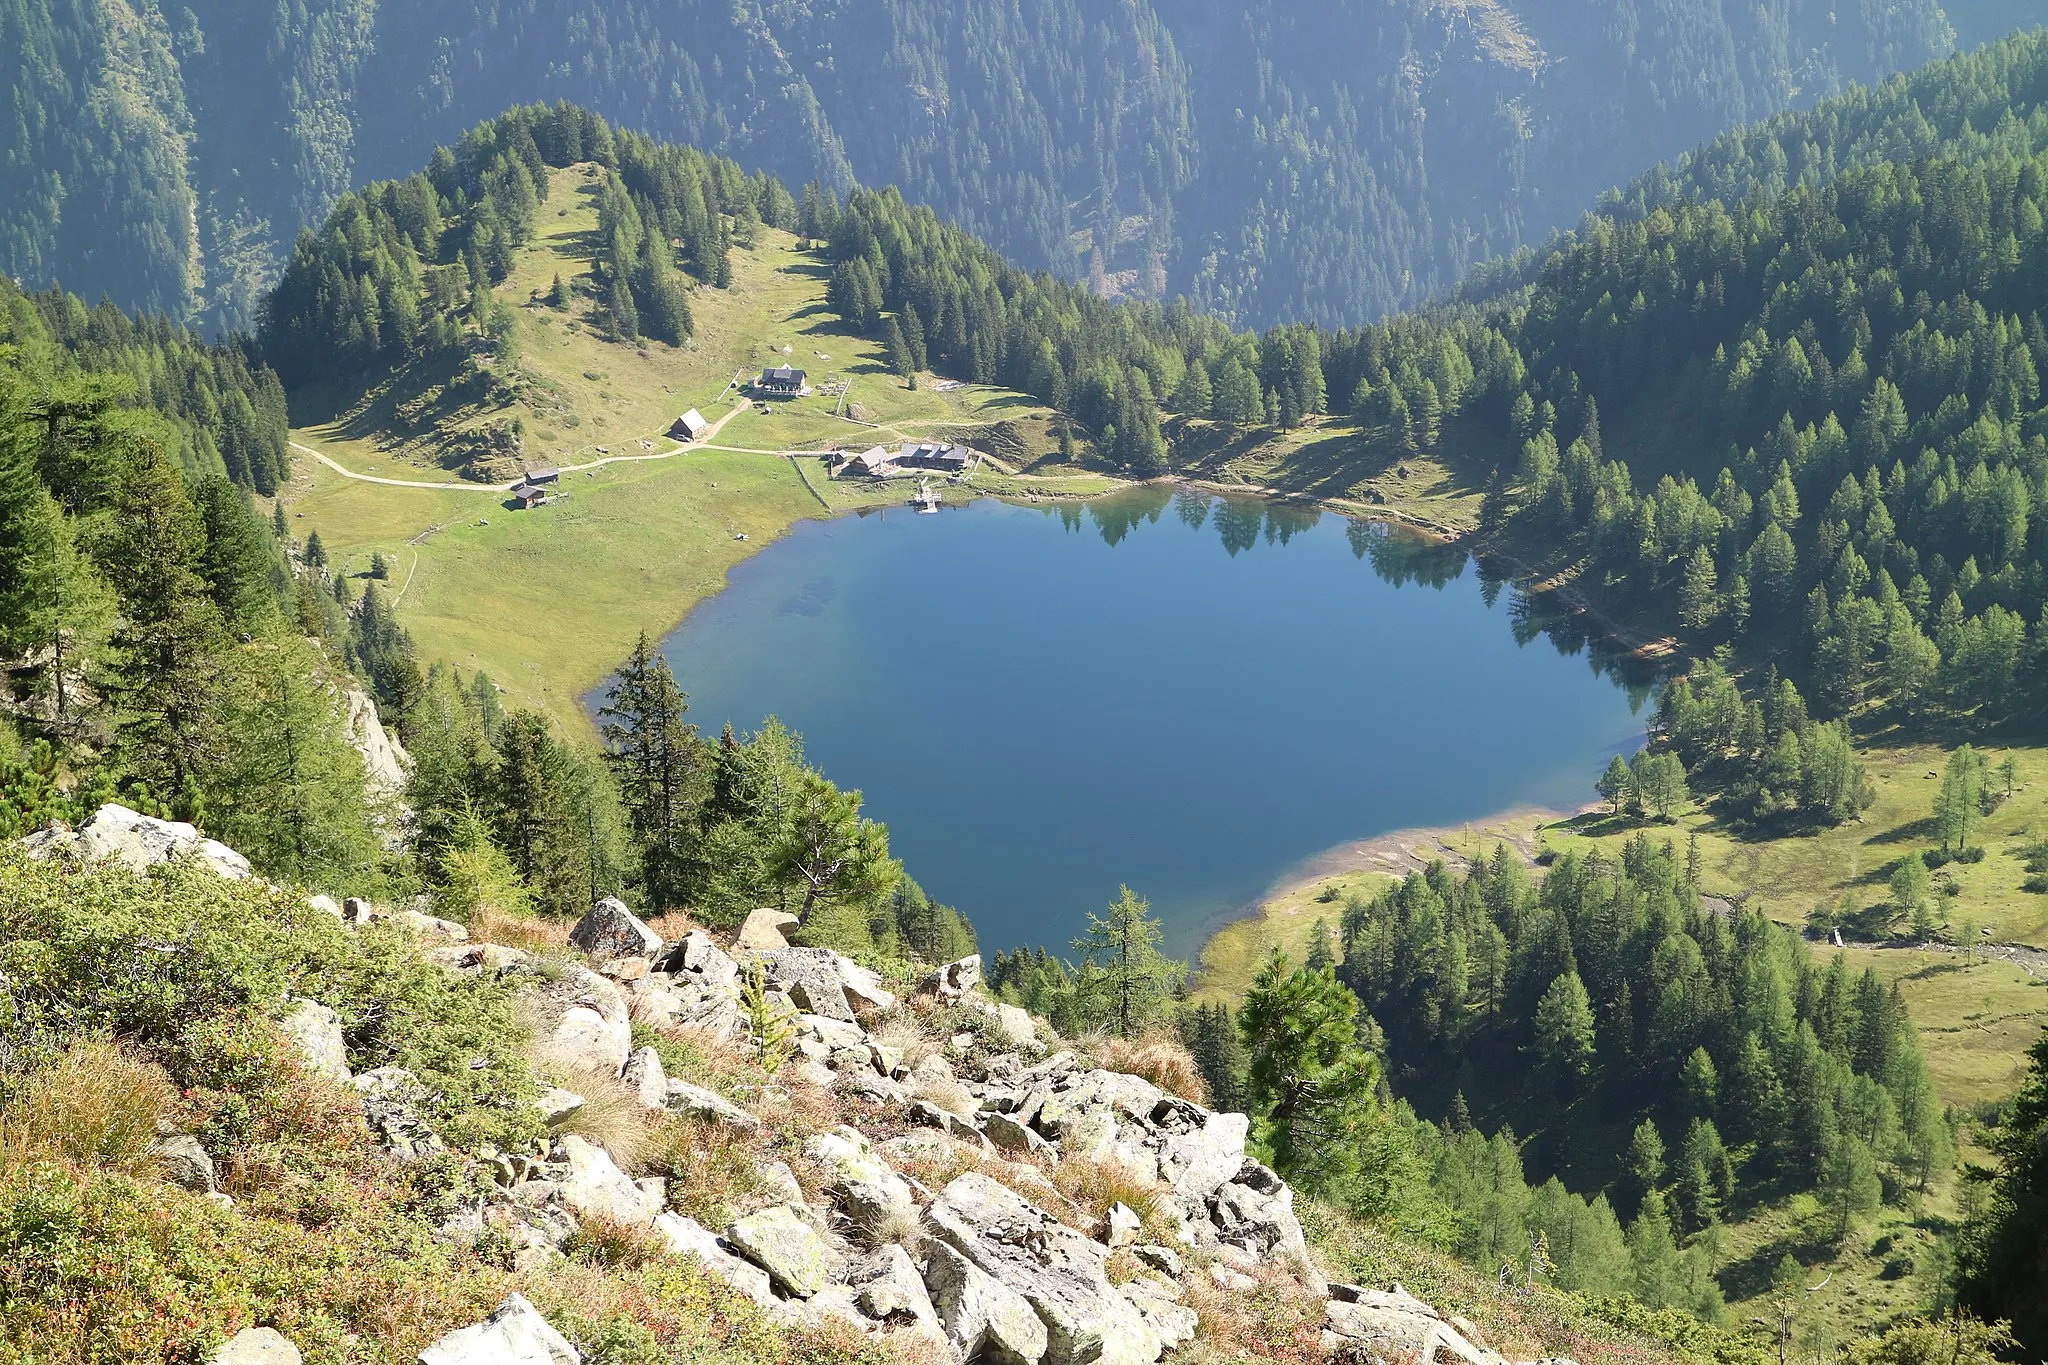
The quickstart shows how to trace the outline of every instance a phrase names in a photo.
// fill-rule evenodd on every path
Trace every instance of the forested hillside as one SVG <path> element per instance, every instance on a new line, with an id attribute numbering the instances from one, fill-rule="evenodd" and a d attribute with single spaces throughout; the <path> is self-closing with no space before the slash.
<path id="1" fill-rule="evenodd" d="M 568 99 L 666 141 L 690 143 L 798 185 L 897 184 L 1030 268 L 1047 267 L 1108 292 L 1190 297 L 1241 322 L 1355 323 L 1446 289 L 1467 266 L 1574 221 L 1597 194 L 1701 137 L 1949 52 L 1959 29 L 1983 39 L 2042 16 L 2034 0 L 1858 0 L 1840 5 L 1548 0 L 1320 6 L 1265 0 L 1231 16 L 1179 0 L 1101 7 L 1070 0 L 872 7 L 831 0 L 767 0 L 662 13 L 595 0 L 567 6 L 321 0 L 258 14 L 214 0 L 166 11 L 148 3 L 10 2 L 0 12 L 0 77 L 14 114 L 0 169 L 0 271 L 184 317 L 246 327 L 295 238 L 355 184 L 419 167 L 434 147 L 517 101 Z"/>

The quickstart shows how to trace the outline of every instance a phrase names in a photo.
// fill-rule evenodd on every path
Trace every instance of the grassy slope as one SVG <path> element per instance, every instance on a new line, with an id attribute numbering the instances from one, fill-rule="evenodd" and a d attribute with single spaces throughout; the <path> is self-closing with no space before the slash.
<path id="1" fill-rule="evenodd" d="M 449 433 L 517 416 L 524 422 L 529 461 L 571 464 L 675 449 L 662 433 L 683 409 L 696 406 L 715 422 L 732 410 L 728 380 L 785 354 L 820 382 L 833 375 L 851 379 L 850 400 L 875 427 L 832 416 L 835 398 L 821 393 L 762 412 L 744 407 L 723 426 L 712 449 L 564 475 L 562 502 L 521 513 L 475 484 L 441 491 L 353 481 L 305 457 L 286 499 L 297 536 L 317 530 L 336 565 L 359 571 L 377 550 L 391 562 L 400 615 L 427 657 L 485 669 L 510 691 L 508 699 L 580 725 L 578 698 L 610 672 L 643 629 L 659 637 L 721 586 L 730 567 L 801 519 L 903 498 L 903 487 L 831 483 L 815 458 L 798 463 L 770 452 L 868 446 L 936 432 L 985 437 L 987 446 L 1029 463 L 1050 444 L 1045 411 L 1024 396 L 984 387 L 909 390 L 885 372 L 876 342 L 843 334 L 823 310 L 825 269 L 787 234 L 765 231 L 756 249 L 734 251 L 734 288 L 693 293 L 697 334 L 687 348 L 607 342 L 594 328 L 586 241 L 596 224 L 588 176 L 576 169 L 557 171 L 536 240 L 524 248 L 498 296 L 519 306 L 522 372 L 495 396 L 447 388 L 445 375 L 407 371 L 371 386 L 333 384 L 293 395 L 294 439 L 360 474 L 419 481 L 454 480 L 437 462 Z M 987 471 L 975 480 L 983 491 L 1028 495 L 1098 491 L 1110 482 L 1072 470 L 1042 478 Z M 576 292 L 568 309 L 554 310 L 537 301 L 558 273 Z"/>

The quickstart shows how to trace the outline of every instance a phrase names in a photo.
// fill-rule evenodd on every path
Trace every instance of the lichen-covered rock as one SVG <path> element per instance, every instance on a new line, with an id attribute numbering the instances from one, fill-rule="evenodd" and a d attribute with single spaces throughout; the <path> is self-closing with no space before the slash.
<path id="1" fill-rule="evenodd" d="M 675 1253 L 695 1257 L 716 1277 L 764 1307 L 772 1307 L 776 1302 L 768 1272 L 733 1254 L 712 1232 L 688 1217 L 672 1213 L 663 1213 L 654 1220 L 654 1227 Z"/>
<path id="2" fill-rule="evenodd" d="M 952 1246 L 938 1241 L 927 1247 L 923 1278 L 945 1337 L 964 1361 L 986 1360 L 1007 1365 L 1033 1365 L 1045 1357 L 1050 1342 L 1046 1327 L 1031 1304 L 1020 1294 L 989 1275 Z"/>
<path id="3" fill-rule="evenodd" d="M 793 1297 L 808 1298 L 818 1293 L 829 1279 L 836 1257 L 824 1240 L 794 1207 L 785 1204 L 764 1209 L 734 1221 L 724 1237 L 741 1255 L 766 1271 L 779 1290 Z"/>
<path id="4" fill-rule="evenodd" d="M 926 1287 L 908 1253 L 899 1245 L 891 1243 L 874 1250 L 853 1263 L 847 1275 L 847 1285 L 855 1291 L 855 1306 L 868 1317 L 889 1327 L 903 1327 L 917 1325 L 938 1326 L 938 1317 Z"/>
<path id="5" fill-rule="evenodd" d="M 1013 1046 L 1023 1047 L 1035 1043 L 1037 1039 L 1036 1025 L 1027 1012 L 1016 1006 L 998 1002 L 994 1007 L 994 1019 L 999 1033 Z"/>
<path id="6" fill-rule="evenodd" d="M 631 1052 L 621 1074 L 621 1081 L 645 1109 L 658 1110 L 667 1106 L 668 1080 L 659 1054 L 651 1047 L 642 1047 Z"/>
<path id="7" fill-rule="evenodd" d="M 1334 1296 L 1327 1303 L 1323 1343 L 1326 1353 L 1357 1360 L 1405 1357 L 1428 1361 L 1453 1357 L 1470 1365 L 1499 1365 L 1501 1357 L 1473 1343 L 1451 1326 L 1436 1309 L 1397 1286 L 1384 1292 L 1347 1286 L 1332 1286 Z"/>
<path id="8" fill-rule="evenodd" d="M 1058 1149 L 1028 1125 L 1018 1122 L 1012 1115 L 998 1112 L 984 1114 L 982 1121 L 982 1131 L 995 1146 L 1006 1151 L 1028 1155 L 1040 1155 L 1056 1159 Z"/>
<path id="9" fill-rule="evenodd" d="M 661 1210 L 662 1201 L 640 1186 L 619 1168 L 605 1149 L 575 1133 L 560 1138 L 560 1153 L 568 1168 L 559 1182 L 560 1200 L 580 1216 L 602 1215 L 627 1225 L 648 1225 Z"/>
<path id="10" fill-rule="evenodd" d="M 1028 1301 L 1048 1332 L 1044 1359 L 1051 1365 L 1082 1365 L 1099 1360 L 1106 1365 L 1150 1365 L 1164 1345 L 1134 1306 L 1114 1289 L 1105 1272 L 1106 1249 L 982 1174 L 970 1171 L 949 1183 L 925 1214 L 929 1229 L 983 1272 Z"/>
<path id="11" fill-rule="evenodd" d="M 362 1096 L 366 1121 L 386 1150 L 401 1157 L 414 1157 L 440 1151 L 445 1146 L 418 1112 L 431 1096 L 426 1088 L 410 1070 L 388 1065 L 355 1076 L 351 1083 Z"/>
<path id="12" fill-rule="evenodd" d="M 238 1332 L 208 1357 L 208 1365 L 301 1365 L 303 1355 L 292 1342 L 271 1327 L 251 1327 Z"/>
<path id="13" fill-rule="evenodd" d="M 667 1078 L 665 1094 L 666 1107 L 676 1112 L 749 1130 L 758 1128 L 760 1124 L 756 1117 L 732 1102 L 710 1090 L 675 1078 Z"/>
<path id="14" fill-rule="evenodd" d="M 348 1082 L 351 1078 L 339 1015 L 331 1008 L 314 1000 L 306 999 L 298 1002 L 280 1021 L 280 1028 L 305 1068 L 315 1074 L 337 1082 Z"/>
<path id="15" fill-rule="evenodd" d="M 661 949 L 662 939 L 616 897 L 606 897 L 596 902 L 571 930 L 569 940 L 572 945 L 598 961 L 627 958 L 653 958 Z"/>
<path id="16" fill-rule="evenodd" d="M 215 1170 L 211 1158 L 197 1138 L 188 1134 L 171 1133 L 160 1136 L 149 1145 L 148 1152 L 170 1182 L 192 1193 L 207 1194 L 216 1190 Z"/>
<path id="17" fill-rule="evenodd" d="M 420 1353 L 419 1365 L 581 1365 L 581 1355 L 521 1294 L 514 1293 L 483 1322 L 449 1333 Z"/>
<path id="18" fill-rule="evenodd" d="M 672 974 L 688 974 L 704 985 L 730 986 L 739 978 L 739 968 L 735 960 L 716 945 L 703 930 L 693 929 L 656 963 L 659 970 Z"/>
<path id="19" fill-rule="evenodd" d="M 1269 1168 L 1248 1160 L 1236 1179 L 1219 1188 L 1212 1201 L 1212 1218 L 1220 1241 L 1262 1258 L 1275 1255 L 1288 1256 L 1305 1263 L 1307 1259 L 1305 1237 L 1293 1207 L 1293 1191 Z"/>
<path id="20" fill-rule="evenodd" d="M 856 1226 L 871 1233 L 898 1221 L 908 1222 L 914 1214 L 914 1196 L 909 1183 L 873 1151 L 863 1134 L 843 1125 L 827 1133 L 816 1135 L 805 1146 L 806 1153 L 832 1173 L 832 1194 L 843 1212 Z"/>
<path id="21" fill-rule="evenodd" d="M 953 1001 L 963 998 L 981 985 L 983 978 L 983 961 L 978 953 L 937 968 L 920 987 L 920 991 L 944 1001 Z"/>
<path id="22" fill-rule="evenodd" d="M 857 1013 L 892 1006 L 894 997 L 881 988 L 877 977 L 830 950 L 818 948 L 791 948 L 760 955 L 766 984 L 786 992 L 794 1004 L 805 1013 L 849 1023 L 855 1022 Z"/>
<path id="23" fill-rule="evenodd" d="M 1166 1096 L 1155 1104 L 1149 1116 L 1156 1137 L 1147 1144 L 1155 1155 L 1159 1177 L 1189 1199 L 1202 1200 L 1236 1176 L 1244 1164 L 1249 1121 L 1244 1114 L 1215 1113 L 1178 1097 Z"/>

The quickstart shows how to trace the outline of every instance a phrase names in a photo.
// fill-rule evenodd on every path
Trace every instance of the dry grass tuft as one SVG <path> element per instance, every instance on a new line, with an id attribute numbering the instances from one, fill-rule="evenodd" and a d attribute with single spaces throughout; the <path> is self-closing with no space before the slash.
<path id="1" fill-rule="evenodd" d="M 636 1269 L 667 1253 L 666 1244 L 653 1231 L 602 1215 L 591 1215 L 582 1219 L 564 1247 L 565 1252 L 579 1262 L 600 1267 Z"/>
<path id="2" fill-rule="evenodd" d="M 468 923 L 472 941 L 483 942 L 535 952 L 563 952 L 568 950 L 568 935 L 572 925 L 566 922 L 504 912 L 490 905 L 482 905 L 473 912 Z"/>
<path id="3" fill-rule="evenodd" d="M 691 931 L 700 927 L 685 911 L 669 911 L 644 918 L 644 922 L 668 944 L 674 944 Z"/>
<path id="4" fill-rule="evenodd" d="M 965 1084 L 953 1077 L 927 1073 L 914 1076 L 909 1093 L 961 1118 L 973 1119 L 979 1111 L 979 1101 Z"/>
<path id="5" fill-rule="evenodd" d="M 577 1134 L 604 1147 L 617 1165 L 631 1174 L 639 1174 L 650 1150 L 651 1117 L 635 1095 L 616 1079 L 599 1073 L 569 1072 L 554 1077 L 555 1082 L 583 1097 L 584 1104 L 561 1121 L 554 1131 Z"/>
<path id="6" fill-rule="evenodd" d="M 1088 1048 L 1104 1069 L 1139 1075 L 1166 1092 L 1198 1104 L 1207 1104 L 1206 1086 L 1200 1068 L 1184 1043 L 1170 1031 L 1154 1031 L 1135 1038 L 1124 1038 L 1107 1035 L 1088 1041 Z"/>
<path id="7" fill-rule="evenodd" d="M 26 1081 L 19 1094 L 0 1111 L 0 1170 L 52 1158 L 138 1176 L 154 1174 L 159 1164 L 148 1149 L 157 1136 L 157 1123 L 180 1108 L 180 1092 L 161 1069 L 130 1055 L 109 1039 L 88 1039 L 77 1043 Z"/>
<path id="8" fill-rule="evenodd" d="M 891 1243 L 901 1246 L 916 1259 L 924 1234 L 923 1225 L 915 1208 L 901 1208 L 861 1221 L 858 1230 L 866 1245 L 875 1249 Z"/>
<path id="9" fill-rule="evenodd" d="M 1052 1172 L 1052 1184 L 1081 1212 L 1091 1236 L 1102 1227 L 1113 1204 L 1123 1203 L 1139 1216 L 1147 1241 L 1170 1243 L 1174 1229 L 1165 1204 L 1171 1187 L 1138 1171 L 1114 1156 L 1095 1158 L 1076 1156 L 1062 1161 Z"/>
<path id="10" fill-rule="evenodd" d="M 931 1038 L 920 1024 L 920 1017 L 913 1009 L 900 1005 L 868 1026 L 871 1037 L 883 1045 L 901 1049 L 903 1066 L 912 1067 L 941 1051 L 940 1045 Z"/>

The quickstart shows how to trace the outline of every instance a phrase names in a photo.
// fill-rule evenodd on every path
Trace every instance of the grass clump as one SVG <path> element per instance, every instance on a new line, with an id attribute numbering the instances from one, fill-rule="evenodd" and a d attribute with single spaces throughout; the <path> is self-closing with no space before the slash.
<path id="1" fill-rule="evenodd" d="M 132 1056 L 105 1037 L 79 1040 L 30 1077 L 0 1112 L 0 1168 L 10 1169 L 40 1161 L 61 1161 L 137 1175 L 154 1175 L 159 1164 L 150 1151 L 160 1123 L 182 1107 L 178 1090 L 160 1067 Z"/>
<path id="2" fill-rule="evenodd" d="M 1206 1086 L 1199 1066 L 1186 1046 L 1176 1035 L 1165 1031 L 1155 1031 L 1132 1038 L 1107 1035 L 1088 1041 L 1088 1048 L 1103 1069 L 1138 1075 L 1164 1091 L 1197 1104 L 1207 1105 L 1208 1100 Z"/>

